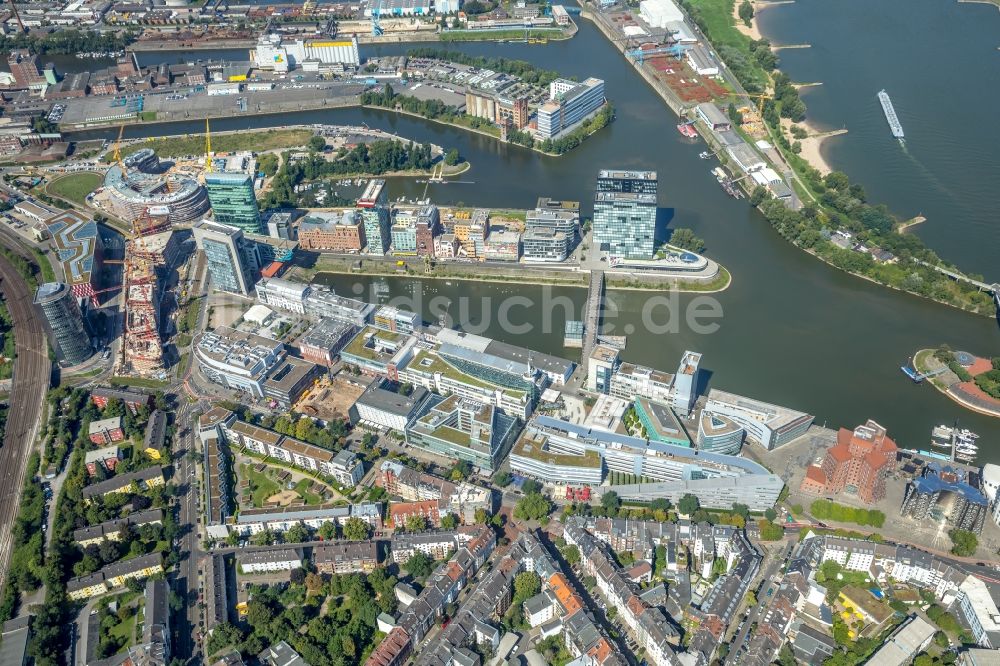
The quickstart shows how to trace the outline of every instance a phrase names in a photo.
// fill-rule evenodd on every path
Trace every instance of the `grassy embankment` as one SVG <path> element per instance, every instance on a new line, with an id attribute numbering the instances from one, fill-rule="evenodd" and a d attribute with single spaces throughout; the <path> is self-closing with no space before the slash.
<path id="1" fill-rule="evenodd" d="M 525 30 L 493 30 L 473 31 L 466 31 L 452 32 L 446 31 L 439 34 L 440 41 L 447 42 L 486 41 L 511 40 L 521 41 L 525 40 Z M 564 30 L 557 28 L 539 28 L 528 31 L 528 40 L 544 39 L 559 40 L 568 38 Z"/>
<path id="2" fill-rule="evenodd" d="M 306 145 L 313 132 L 307 129 L 293 129 L 273 130 L 212 135 L 211 139 L 213 152 L 226 152 L 251 151 L 259 153 L 274 150 L 287 149 Z M 122 155 L 126 156 L 145 148 L 153 148 L 159 157 L 174 158 L 190 155 L 205 154 L 205 138 L 202 134 L 171 137 L 153 138 L 131 144 L 122 148 Z M 110 161 L 110 154 L 104 158 Z"/>

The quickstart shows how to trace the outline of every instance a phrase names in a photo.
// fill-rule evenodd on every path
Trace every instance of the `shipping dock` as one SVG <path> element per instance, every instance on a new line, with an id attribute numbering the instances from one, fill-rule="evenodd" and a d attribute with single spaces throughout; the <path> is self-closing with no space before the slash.
<path id="1" fill-rule="evenodd" d="M 891 100 L 884 89 L 876 95 L 883 109 L 884 113 L 892 134 L 896 138 L 902 140 L 905 135 L 893 106 Z"/>

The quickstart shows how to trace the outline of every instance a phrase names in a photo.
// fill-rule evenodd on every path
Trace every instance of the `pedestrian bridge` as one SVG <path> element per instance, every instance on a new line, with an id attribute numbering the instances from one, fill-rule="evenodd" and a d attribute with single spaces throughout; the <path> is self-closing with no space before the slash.
<path id="1" fill-rule="evenodd" d="M 584 330 L 583 346 L 581 358 L 581 367 L 586 368 L 591 354 L 596 344 L 601 321 L 605 285 L 603 270 L 595 269 L 591 273 L 587 299 L 585 307 Z"/>
<path id="2" fill-rule="evenodd" d="M 919 263 L 931 268 L 944 275 L 954 280 L 975 286 L 979 290 L 991 293 L 999 311 L 1000 309 L 1000 283 L 988 283 L 971 278 L 963 274 L 945 267 L 921 261 Z"/>

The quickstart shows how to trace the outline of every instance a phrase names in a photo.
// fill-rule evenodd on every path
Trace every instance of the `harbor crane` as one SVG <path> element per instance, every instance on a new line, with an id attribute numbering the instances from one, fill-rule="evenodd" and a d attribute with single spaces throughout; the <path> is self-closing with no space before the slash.
<path id="1" fill-rule="evenodd" d="M 625 51 L 625 55 L 636 62 L 640 67 L 644 62 L 644 58 L 654 57 L 660 55 L 668 55 L 678 59 L 682 57 L 689 47 L 678 43 L 673 45 L 657 47 L 652 49 L 646 49 L 638 48 Z"/>

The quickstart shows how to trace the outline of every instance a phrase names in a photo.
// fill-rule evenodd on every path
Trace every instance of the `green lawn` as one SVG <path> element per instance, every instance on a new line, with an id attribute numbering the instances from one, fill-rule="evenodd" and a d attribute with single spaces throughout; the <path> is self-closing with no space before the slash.
<path id="1" fill-rule="evenodd" d="M 44 253 L 43 253 L 37 248 L 32 248 L 32 251 L 35 257 L 41 273 L 44 282 L 52 282 L 56 281 L 54 270 Z"/>
<path id="2" fill-rule="evenodd" d="M 215 135 L 211 137 L 212 151 L 217 152 L 251 151 L 260 152 L 305 146 L 313 132 L 306 129 L 285 129 Z M 205 138 L 202 132 L 193 135 L 177 136 L 150 139 L 132 144 L 122 149 L 122 155 L 126 156 L 144 148 L 153 148 L 160 157 L 180 157 L 186 155 L 203 155 L 205 151 Z"/>
<path id="3" fill-rule="evenodd" d="M 321 497 L 308 490 L 312 484 L 312 480 L 308 478 L 304 478 L 297 482 L 294 489 L 303 499 L 306 505 L 317 505 L 321 503 Z"/>
<path id="4" fill-rule="evenodd" d="M 103 176 L 97 173 L 89 172 L 81 172 L 58 176 L 47 185 L 46 190 L 53 195 L 81 205 L 85 205 L 86 197 L 103 183 Z"/>
<path id="5" fill-rule="evenodd" d="M 118 623 L 107 632 L 109 636 L 122 642 L 125 646 L 129 646 L 135 644 L 135 631 L 137 614 L 133 613 L 123 622 Z"/>
<path id="6" fill-rule="evenodd" d="M 742 48 L 748 44 L 749 38 L 741 33 L 735 26 L 735 21 L 733 15 L 733 7 L 736 0 L 689 0 L 689 4 L 698 9 L 708 28 L 714 46 L 725 44 Z"/>
<path id="7" fill-rule="evenodd" d="M 251 493 L 252 503 L 254 507 L 262 507 L 267 499 L 281 491 L 280 485 L 264 473 L 257 472 L 251 465 L 243 464 L 241 472 L 243 477 L 249 481 Z"/>

